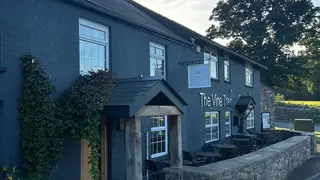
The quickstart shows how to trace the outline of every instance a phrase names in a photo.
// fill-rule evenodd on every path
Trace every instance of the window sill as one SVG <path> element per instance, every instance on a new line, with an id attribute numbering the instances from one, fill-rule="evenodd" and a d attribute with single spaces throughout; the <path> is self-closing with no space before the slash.
<path id="1" fill-rule="evenodd" d="M 224 80 L 225 83 L 231 84 L 231 81 L 229 80 L 230 81 Z"/>
<path id="2" fill-rule="evenodd" d="M 245 87 L 250 88 L 254 88 L 254 86 L 252 85 L 245 85 Z"/>
<path id="3" fill-rule="evenodd" d="M 215 79 L 217 78 L 212 78 L 211 76 L 211 81 L 213 81 L 220 82 L 219 78 Z"/>
<path id="4" fill-rule="evenodd" d="M 151 155 L 151 158 L 157 158 L 168 155 L 168 153 L 166 152 L 162 152 L 164 153 L 160 153 Z"/>
<path id="5" fill-rule="evenodd" d="M 0 73 L 8 71 L 7 70 L 7 68 L 3 66 L 0 66 Z"/>
<path id="6" fill-rule="evenodd" d="M 220 140 L 218 139 L 213 139 L 215 140 L 205 141 L 206 144 L 214 142 Z"/>
<path id="7" fill-rule="evenodd" d="M 254 129 L 256 127 L 247 127 L 247 129 Z"/>

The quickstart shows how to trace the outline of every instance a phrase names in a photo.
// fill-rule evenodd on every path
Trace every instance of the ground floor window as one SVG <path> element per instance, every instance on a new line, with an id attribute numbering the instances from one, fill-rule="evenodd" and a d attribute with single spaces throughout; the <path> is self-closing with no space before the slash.
<path id="1" fill-rule="evenodd" d="M 167 116 L 154 116 L 152 117 L 151 118 L 151 142 L 151 158 L 155 158 L 160 156 L 167 155 L 168 151 L 168 147 L 167 130 Z"/>
<path id="2" fill-rule="evenodd" d="M 249 113 L 246 120 L 247 120 L 247 129 L 255 128 L 254 127 L 254 110 L 251 110 L 250 114 L 248 110 L 247 113 Z"/>
<path id="3" fill-rule="evenodd" d="M 205 112 L 205 142 L 209 142 L 214 141 L 219 139 L 219 112 L 215 111 L 213 112 Z"/>
<path id="4" fill-rule="evenodd" d="M 225 128 L 226 132 L 226 137 L 232 136 L 231 135 L 231 112 L 230 111 L 226 111 L 225 114 L 225 124 L 226 130 Z"/>

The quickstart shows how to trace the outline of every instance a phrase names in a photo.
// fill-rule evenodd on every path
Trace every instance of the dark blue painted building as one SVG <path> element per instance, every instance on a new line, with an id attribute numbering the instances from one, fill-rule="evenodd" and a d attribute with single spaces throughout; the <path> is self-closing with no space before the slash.
<path id="1" fill-rule="evenodd" d="M 182 149 L 193 152 L 200 150 L 204 143 L 213 143 L 227 139 L 231 134 L 238 133 L 240 127 L 234 123 L 234 116 L 237 115 L 236 105 L 239 95 L 251 96 L 256 103 L 255 109 L 251 111 L 242 127 L 242 131 L 249 129 L 259 132 L 261 128 L 260 87 L 260 73 L 265 67 L 214 42 L 209 40 L 185 27 L 149 10 L 130 0 L 31 0 L 27 1 L 3 0 L 0 4 L 0 145 L 0 166 L 21 166 L 21 135 L 17 109 L 21 87 L 21 69 L 20 58 L 23 54 L 30 53 L 38 58 L 49 75 L 53 84 L 57 89 L 56 96 L 65 91 L 80 74 L 86 74 L 89 69 L 110 69 L 119 79 L 140 77 L 140 86 L 149 85 L 160 88 L 154 97 L 142 96 L 138 98 L 149 98 L 151 103 L 158 105 L 166 99 L 165 105 L 172 104 L 176 106 L 184 105 L 181 126 L 182 132 Z M 126 179 L 126 155 L 125 130 L 119 128 L 124 121 L 117 116 L 113 116 L 111 111 L 106 111 L 108 126 L 107 135 L 108 146 L 105 150 L 108 158 L 105 163 L 109 179 Z M 141 117 L 141 137 L 142 159 L 158 159 L 165 158 L 168 153 L 168 129 L 167 116 Z M 71 140 L 65 146 L 63 154 L 64 159 L 59 163 L 59 167 L 56 173 L 56 179 L 80 179 L 83 175 L 81 164 L 83 160 L 83 143 L 75 142 Z M 210 68 L 211 86 L 206 88 L 188 88 L 188 65 L 194 63 L 209 64 Z M 162 77 L 166 80 L 162 85 L 153 86 L 154 80 L 150 80 L 149 76 Z M 114 107 L 125 106 L 120 99 L 115 98 Z M 151 89 L 144 89 L 139 92 L 145 92 Z M 128 86 L 134 88 L 138 86 Z"/>

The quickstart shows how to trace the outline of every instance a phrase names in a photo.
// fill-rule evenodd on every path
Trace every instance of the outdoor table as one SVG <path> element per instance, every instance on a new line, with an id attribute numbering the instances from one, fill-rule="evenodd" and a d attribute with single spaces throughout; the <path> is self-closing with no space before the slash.
<path id="1" fill-rule="evenodd" d="M 210 162 L 214 162 L 214 161 L 216 157 L 220 157 L 222 156 L 218 153 L 212 152 L 200 152 L 196 153 L 197 156 L 204 157 L 208 158 L 209 163 Z"/>
<path id="2" fill-rule="evenodd" d="M 238 141 L 245 142 L 249 142 L 250 140 L 251 139 L 243 138 L 232 138 L 233 141 Z"/>
<path id="3" fill-rule="evenodd" d="M 226 157 L 227 155 L 231 153 L 232 155 L 236 155 L 236 152 L 235 152 L 237 148 L 237 146 L 230 144 L 213 144 L 211 145 L 219 149 L 219 152 L 221 155 Z"/>

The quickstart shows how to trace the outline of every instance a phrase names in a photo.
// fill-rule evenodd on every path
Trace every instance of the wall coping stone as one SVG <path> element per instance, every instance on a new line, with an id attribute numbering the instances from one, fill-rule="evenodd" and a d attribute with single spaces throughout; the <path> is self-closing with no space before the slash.
<path id="1" fill-rule="evenodd" d="M 307 134 L 313 134 L 311 133 L 306 133 L 305 135 L 299 136 L 295 136 L 288 139 L 256 151 L 251 153 L 246 154 L 242 156 L 237 157 L 198 167 L 183 166 L 182 168 L 173 167 L 164 169 L 165 173 L 174 173 L 181 174 L 179 173 L 188 174 L 197 174 L 197 177 L 204 177 L 208 178 L 223 177 L 226 173 L 231 174 L 239 172 L 243 168 L 251 166 L 256 166 L 263 165 L 267 161 L 273 158 L 282 157 L 283 153 L 288 153 L 288 151 L 292 151 L 293 147 L 300 146 L 306 142 L 304 141 L 310 141 L 311 137 Z M 306 160 L 310 158 L 312 150 L 308 149 L 306 156 Z"/>

